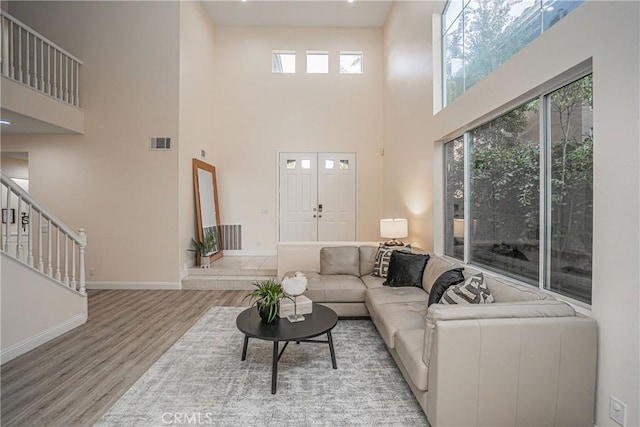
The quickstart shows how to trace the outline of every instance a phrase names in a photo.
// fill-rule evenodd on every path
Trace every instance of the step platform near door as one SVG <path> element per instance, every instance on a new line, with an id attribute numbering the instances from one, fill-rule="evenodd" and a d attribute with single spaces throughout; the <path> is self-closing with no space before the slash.
<path id="1" fill-rule="evenodd" d="M 274 256 L 270 257 L 262 256 L 225 256 L 220 259 L 212 263 L 209 268 L 201 268 L 197 267 L 189 268 L 189 275 L 182 280 L 182 289 L 229 290 L 250 290 L 254 289 L 253 284 L 258 281 L 272 279 L 276 279 L 277 265 L 277 258 Z"/>

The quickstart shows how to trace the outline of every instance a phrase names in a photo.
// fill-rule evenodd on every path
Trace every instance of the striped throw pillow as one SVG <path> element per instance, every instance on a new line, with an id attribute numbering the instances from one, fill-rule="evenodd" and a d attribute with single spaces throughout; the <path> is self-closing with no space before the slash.
<path id="1" fill-rule="evenodd" d="M 479 272 L 479 274 L 466 279 L 464 283 L 450 287 L 443 295 L 440 301 L 441 304 L 484 304 L 494 302 L 494 298 L 486 285 L 483 274 Z"/>

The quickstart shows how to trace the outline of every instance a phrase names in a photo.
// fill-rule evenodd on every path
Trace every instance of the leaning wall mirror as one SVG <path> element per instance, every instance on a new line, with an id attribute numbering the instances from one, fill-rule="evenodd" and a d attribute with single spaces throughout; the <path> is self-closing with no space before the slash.
<path id="1" fill-rule="evenodd" d="M 220 226 L 220 220 L 218 202 L 216 174 L 215 167 L 207 163 L 197 159 L 193 159 L 193 172 L 196 210 L 198 237 L 199 241 L 207 246 L 207 254 L 210 262 L 214 261 L 222 257 L 223 254 L 221 245 Z"/>

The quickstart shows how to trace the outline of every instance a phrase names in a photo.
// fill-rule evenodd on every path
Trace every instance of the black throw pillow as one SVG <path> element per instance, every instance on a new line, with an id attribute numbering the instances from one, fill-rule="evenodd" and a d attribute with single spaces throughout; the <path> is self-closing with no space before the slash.
<path id="1" fill-rule="evenodd" d="M 447 271 L 440 275 L 433 285 L 430 293 L 428 302 L 428 306 L 439 302 L 443 295 L 449 287 L 460 283 L 466 281 L 462 272 L 464 268 L 456 268 Z"/>
<path id="2" fill-rule="evenodd" d="M 422 287 L 422 281 L 423 273 L 429 259 L 429 255 L 425 254 L 415 254 L 399 251 L 393 251 L 390 258 L 387 280 L 382 285 L 393 287 L 400 287 L 411 286 Z"/>

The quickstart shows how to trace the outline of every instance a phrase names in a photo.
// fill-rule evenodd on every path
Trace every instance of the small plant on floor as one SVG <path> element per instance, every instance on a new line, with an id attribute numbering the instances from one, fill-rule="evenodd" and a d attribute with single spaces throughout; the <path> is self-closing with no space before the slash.
<path id="1" fill-rule="evenodd" d="M 279 304 L 284 295 L 283 289 L 281 283 L 272 279 L 270 279 L 254 283 L 255 289 L 244 298 L 249 298 L 257 307 L 264 320 L 269 323 L 274 321 L 278 312 Z"/>
<path id="2" fill-rule="evenodd" d="M 205 256 L 217 250 L 217 242 L 216 237 L 214 232 L 207 230 L 205 234 L 204 241 L 202 242 L 192 238 L 192 243 L 193 249 L 189 249 L 189 251 L 194 252 L 201 256 Z"/>

